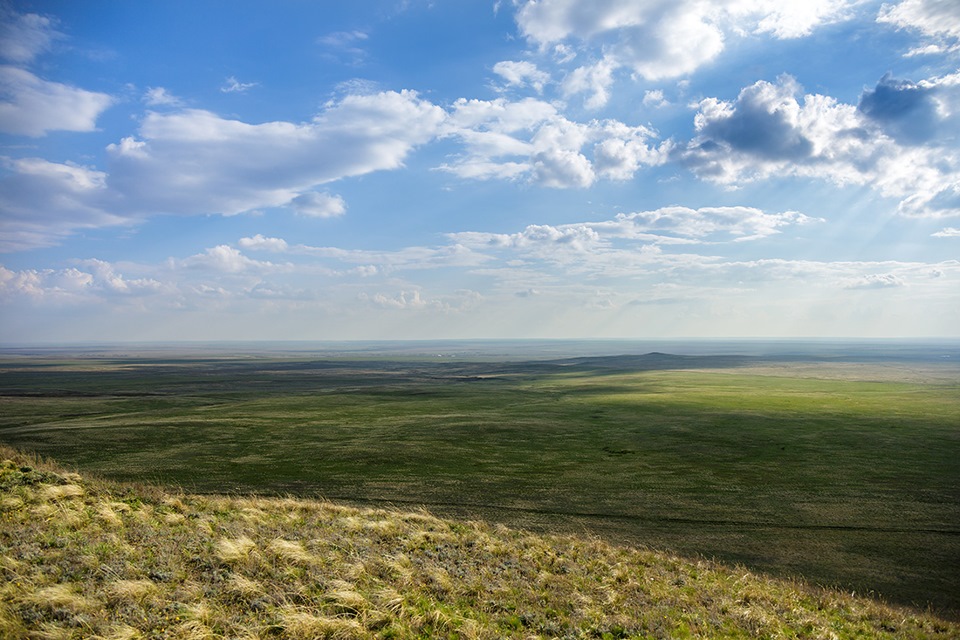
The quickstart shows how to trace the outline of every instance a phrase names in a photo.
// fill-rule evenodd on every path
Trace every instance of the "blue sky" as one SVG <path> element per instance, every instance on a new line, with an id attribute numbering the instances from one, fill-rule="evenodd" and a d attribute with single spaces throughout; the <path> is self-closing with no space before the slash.
<path id="1" fill-rule="evenodd" d="M 923 337 L 960 336 L 960 4 L 950 1 L 633 0 L 262 2 L 5 2 L 0 9 L 0 343 L 147 340 L 727 337 Z"/>

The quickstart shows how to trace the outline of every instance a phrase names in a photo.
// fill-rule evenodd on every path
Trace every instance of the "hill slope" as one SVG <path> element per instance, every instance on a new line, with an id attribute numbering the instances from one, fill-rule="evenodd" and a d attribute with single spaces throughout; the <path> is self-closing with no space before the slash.
<path id="1" fill-rule="evenodd" d="M 724 637 L 833 638 L 919 638 L 960 636 L 960 625 L 858 597 L 751 574 L 744 570 L 581 538 L 539 536 L 479 523 L 441 520 L 426 513 L 355 509 L 317 501 L 269 498 L 192 496 L 96 481 L 0 447 L 0 638 L 312 638 L 501 637 L 642 638 Z"/>

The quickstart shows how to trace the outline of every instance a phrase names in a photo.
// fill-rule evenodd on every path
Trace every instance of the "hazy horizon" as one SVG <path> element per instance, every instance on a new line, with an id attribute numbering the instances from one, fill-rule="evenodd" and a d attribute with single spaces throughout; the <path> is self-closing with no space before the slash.
<path id="1" fill-rule="evenodd" d="M 120 358 L 127 357 L 144 358 L 169 356 L 182 357 L 294 357 L 325 358 L 407 357 L 449 359 L 531 360 L 594 357 L 641 356 L 656 353 L 684 356 L 736 355 L 754 358 L 833 359 L 841 361 L 920 361 L 960 366 L 960 338 L 875 339 L 827 338 L 736 339 L 608 339 L 500 339 L 273 341 L 189 341 L 52 343 L 48 342 L 16 344 L 0 343 L 0 356 L 47 356 Z"/>

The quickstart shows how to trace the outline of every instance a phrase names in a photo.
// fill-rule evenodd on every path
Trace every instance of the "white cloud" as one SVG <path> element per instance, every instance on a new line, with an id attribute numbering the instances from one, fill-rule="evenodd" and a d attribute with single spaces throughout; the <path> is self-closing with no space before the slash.
<path id="1" fill-rule="evenodd" d="M 855 6 L 864 4 L 864 0 L 806 0 L 802 2 L 782 2 L 782 0 L 762 0 L 758 1 L 731 3 L 730 10 L 732 15 L 739 18 L 752 17 L 756 20 L 756 33 L 771 33 L 782 40 L 810 35 L 815 27 L 842 21 L 849 19 Z"/>
<path id="2" fill-rule="evenodd" d="M 242 93 L 247 91 L 252 88 L 256 87 L 259 83 L 254 82 L 248 83 L 239 82 L 234 76 L 229 76 L 224 82 L 220 89 L 221 92 L 226 93 Z"/>
<path id="3" fill-rule="evenodd" d="M 128 278 L 117 272 L 114 266 L 101 260 L 91 259 L 78 263 L 87 270 L 74 268 L 12 271 L 0 265 L 0 296 L 7 297 L 23 296 L 36 300 L 79 303 L 88 300 L 99 300 L 109 296 L 134 297 L 169 292 L 170 288 L 152 278 Z"/>
<path id="4" fill-rule="evenodd" d="M 599 109 L 606 105 L 610 97 L 610 87 L 613 82 L 613 72 L 617 65 L 609 58 L 605 58 L 593 65 L 580 67 L 569 73 L 564 79 L 562 86 L 563 95 L 567 97 L 581 93 L 587 93 L 588 97 L 584 101 L 585 108 L 593 110 Z"/>
<path id="5" fill-rule="evenodd" d="M 500 249 L 514 249 L 533 250 L 536 254 L 544 251 L 548 253 L 558 249 L 567 248 L 576 252 L 586 252 L 597 247 L 601 240 L 600 235 L 584 223 L 558 226 L 544 225 L 530 225 L 520 232 L 509 234 L 471 232 L 449 233 L 450 238 L 472 248 L 481 248 L 486 247 Z"/>
<path id="6" fill-rule="evenodd" d="M 50 131 L 64 131 L 87 132 L 96 130 L 96 122 L 101 113 L 111 105 L 113 100 L 109 95 L 88 91 L 60 83 L 43 80 L 26 70 L 10 66 L 0 66 L 0 131 L 12 134 L 39 137 Z"/>
<path id="7" fill-rule="evenodd" d="M 521 32 L 528 40 L 542 47 L 573 42 L 602 48 L 611 59 L 650 80 L 680 76 L 694 71 L 715 58 L 724 49 L 726 36 L 753 33 L 769 33 L 779 38 L 793 38 L 809 34 L 816 26 L 847 19 L 856 0 L 811 0 L 800 3 L 785 3 L 778 0 L 722 0 L 714 2 L 702 2 L 698 0 L 570 0 L 527 0 L 519 3 L 516 19 Z"/>
<path id="8" fill-rule="evenodd" d="M 960 237 L 960 228 L 950 227 L 945 227 L 945 228 L 937 232 L 930 234 L 934 237 Z"/>
<path id="9" fill-rule="evenodd" d="M 521 87 L 530 86 L 538 93 L 542 92 L 544 85 L 550 81 L 549 74 L 538 69 L 534 63 L 527 61 L 502 61 L 494 64 L 493 71 L 505 80 L 508 87 Z"/>
<path id="10" fill-rule="evenodd" d="M 130 219 L 110 212 L 114 205 L 106 183 L 107 175 L 103 172 L 71 164 L 54 163 L 38 158 L 2 159 L 10 173 L 0 179 L 0 242 L 0 251 L 15 251 L 53 245 L 78 229 L 130 223 Z"/>
<path id="11" fill-rule="evenodd" d="M 876 21 L 883 23 L 888 23 L 898 28 L 905 29 L 914 29 L 935 40 L 934 46 L 941 48 L 943 43 L 960 40 L 960 5 L 952 0 L 905 0 L 895 4 L 884 4 Z"/>
<path id="12" fill-rule="evenodd" d="M 208 111 L 191 109 L 170 113 L 149 113 L 144 119 L 137 138 L 128 138 L 109 146 L 111 189 L 124 196 L 136 215 L 217 213 L 229 215 L 262 208 L 286 205 L 316 186 L 350 176 L 400 167 L 407 154 L 416 146 L 432 139 L 445 117 L 444 110 L 418 98 L 414 92 L 388 92 L 365 96 L 350 96 L 330 105 L 309 123 L 272 122 L 253 124 L 223 118 Z M 317 196 L 306 196 L 299 202 L 305 211 L 316 213 Z M 336 210 L 336 199 L 327 202 L 327 214 Z"/>
<path id="13" fill-rule="evenodd" d="M 916 109 L 925 109 L 926 95 L 910 92 L 925 85 L 897 85 L 882 79 L 877 91 L 865 93 L 860 107 L 843 104 L 828 96 L 808 95 L 798 98 L 800 87 L 787 75 L 774 84 L 762 81 L 742 90 L 734 103 L 709 98 L 701 101 L 695 123 L 698 134 L 681 156 L 701 178 L 728 185 L 779 176 L 813 177 L 839 184 L 869 185 L 883 196 L 900 199 L 898 209 L 903 215 L 937 217 L 960 215 L 960 160 L 950 148 L 939 144 L 939 132 L 952 126 L 947 119 L 926 110 L 927 121 L 919 125 L 911 120 Z M 946 87 L 943 77 L 926 83 Z M 912 102 L 920 107 L 903 109 Z"/>
<path id="14" fill-rule="evenodd" d="M 238 250 L 228 245 L 218 245 L 218 246 L 206 249 L 203 253 L 192 256 L 183 260 L 181 265 L 188 268 L 205 269 L 225 273 L 236 274 L 251 271 L 269 271 L 279 269 L 288 269 L 290 265 L 277 265 L 271 262 L 254 260 L 244 255 Z"/>
<path id="15" fill-rule="evenodd" d="M 164 87 L 148 88 L 143 98 L 144 103 L 150 106 L 159 106 L 182 107 L 184 104 L 181 99 L 171 94 Z"/>
<path id="16" fill-rule="evenodd" d="M 594 228 L 602 228 L 604 232 L 631 237 L 639 234 L 668 234 L 695 240 L 730 241 L 738 242 L 760 239 L 779 233 L 783 228 L 825 221 L 812 218 L 795 211 L 776 213 L 767 213 L 753 207 L 709 207 L 698 209 L 674 206 L 649 211 L 617 215 L 614 221 L 596 224 Z"/>
<path id="17" fill-rule="evenodd" d="M 632 127 L 615 121 L 594 124 L 598 141 L 593 148 L 593 160 L 596 171 L 602 177 L 614 180 L 629 180 L 642 166 L 657 166 L 666 162 L 674 146 L 673 142 L 668 140 L 655 147 L 648 144 L 648 140 L 655 137 L 655 133 L 645 127 Z"/>
<path id="18" fill-rule="evenodd" d="M 310 217 L 327 218 L 343 215 L 346 211 L 346 204 L 340 196 L 312 191 L 298 195 L 290 201 L 290 205 L 298 214 Z"/>
<path id="19" fill-rule="evenodd" d="M 533 181 L 542 186 L 558 188 L 583 187 L 588 187 L 594 182 L 596 175 L 590 162 L 583 154 L 574 149 L 541 145 L 542 149 L 536 152 L 532 157 Z M 553 132 L 548 132 L 548 137 L 554 137 Z"/>
<path id="20" fill-rule="evenodd" d="M 17 14 L 10 12 L 4 7 L 0 7 L 0 58 L 19 64 L 25 64 L 31 62 L 35 57 L 49 49 L 53 41 L 63 36 L 54 27 L 54 23 L 50 18 L 36 14 Z"/>
<path id="21" fill-rule="evenodd" d="M 852 289 L 881 289 L 902 287 L 906 284 L 900 278 L 893 274 L 885 273 L 887 274 L 871 274 L 863 276 L 847 283 L 845 288 Z"/>
<path id="22" fill-rule="evenodd" d="M 380 293 L 374 294 L 371 298 L 365 294 L 361 294 L 361 299 L 370 301 L 381 307 L 397 309 L 421 308 L 427 305 L 427 301 L 421 298 L 419 289 L 412 291 L 402 291 L 391 296 Z"/>
<path id="23" fill-rule="evenodd" d="M 645 92 L 642 102 L 645 106 L 657 108 L 668 105 L 669 103 L 665 98 L 662 90 L 656 89 L 658 90 L 649 90 Z"/>
<path id="24" fill-rule="evenodd" d="M 358 295 L 359 300 L 384 309 L 393 310 L 424 310 L 444 312 L 458 312 L 468 310 L 477 305 L 484 297 L 480 294 L 471 290 L 459 290 L 446 294 L 439 294 L 427 298 L 423 297 L 420 288 L 410 290 L 402 290 L 394 294 L 375 293 L 371 294 L 363 292 Z"/>
<path id="25" fill-rule="evenodd" d="M 825 222 L 794 211 L 767 213 L 751 207 L 708 207 L 697 209 L 674 206 L 650 211 L 617 214 L 612 220 L 561 225 L 530 225 L 521 232 L 510 234 L 471 232 L 450 233 L 448 237 L 473 249 L 514 249 L 543 258 L 558 255 L 557 251 L 580 253 L 610 254 L 620 251 L 613 246 L 613 240 L 627 240 L 645 244 L 646 251 L 659 251 L 654 245 L 736 242 L 757 240 L 776 234 L 788 227 Z"/>
<path id="26" fill-rule="evenodd" d="M 0 265 L 0 298 L 21 318 L 38 309 L 66 308 L 74 319 L 82 308 L 96 314 L 102 332 L 104 302 L 110 299 L 111 319 L 122 318 L 129 338 L 172 339 L 162 327 L 216 327 L 210 337 L 233 335 L 309 336 L 319 317 L 338 336 L 361 338 L 387 323 L 407 337 L 491 333 L 507 321 L 507 334 L 536 317 L 537 335 L 544 335 L 543 317 L 575 334 L 584 321 L 618 324 L 609 335 L 621 335 L 638 321 L 662 323 L 664 331 L 724 334 L 750 316 L 754 333 L 761 316 L 784 319 L 826 308 L 837 315 L 861 308 L 849 300 L 881 305 L 887 310 L 922 309 L 936 319 L 955 302 L 960 262 L 830 262 L 776 259 L 742 260 L 684 252 L 662 240 L 669 234 L 690 236 L 695 242 L 737 239 L 760 229 L 760 236 L 805 221 L 803 216 L 790 212 L 768 214 L 749 209 L 717 207 L 691 210 L 669 208 L 620 216 L 610 221 L 562 225 L 531 225 L 516 233 L 452 233 L 446 246 L 379 252 L 289 244 L 280 238 L 259 235 L 239 240 L 239 248 L 273 250 L 291 256 L 296 262 L 281 264 L 252 260 L 237 249 L 223 244 L 184 259 L 172 258 L 160 265 L 117 265 L 98 260 L 82 260 L 69 269 L 12 271 Z M 442 282 L 457 281 L 486 282 L 483 289 L 446 289 Z M 678 325 L 689 312 L 704 314 L 698 323 Z M 444 270 L 414 279 L 424 269 Z M 245 325 L 250 333 L 227 333 Z M 566 322 L 559 318 L 571 312 L 577 317 Z M 264 317 L 278 320 L 265 329 Z M 941 329 L 948 325 L 939 320 L 930 326 Z M 832 324 L 821 334 L 836 335 Z M 776 325 L 763 325 L 776 336 Z"/>
<path id="27" fill-rule="evenodd" d="M 103 289 L 113 293 L 128 295 L 148 294 L 160 291 L 165 288 L 161 282 L 152 278 L 128 278 L 117 272 L 116 267 L 108 262 L 97 259 L 80 260 L 81 265 L 89 269 L 95 283 Z"/>
<path id="28" fill-rule="evenodd" d="M 598 178 L 620 180 L 629 179 L 641 166 L 659 164 L 665 161 L 672 144 L 666 141 L 658 147 L 649 146 L 648 141 L 656 136 L 654 132 L 642 126 L 630 126 L 610 120 L 581 123 L 570 121 L 558 113 L 555 106 L 539 100 L 529 99 L 513 102 L 499 99 L 494 101 L 460 100 L 454 104 L 445 128 L 445 135 L 459 139 L 465 146 L 467 154 L 439 168 L 464 178 L 483 179 L 525 179 L 541 186 L 564 188 L 591 186 Z"/>
<path id="29" fill-rule="evenodd" d="M 254 236 L 241 238 L 238 242 L 239 246 L 248 249 L 272 251 L 272 252 L 283 253 L 288 250 L 288 243 L 281 238 L 265 237 L 261 234 L 257 234 Z"/>

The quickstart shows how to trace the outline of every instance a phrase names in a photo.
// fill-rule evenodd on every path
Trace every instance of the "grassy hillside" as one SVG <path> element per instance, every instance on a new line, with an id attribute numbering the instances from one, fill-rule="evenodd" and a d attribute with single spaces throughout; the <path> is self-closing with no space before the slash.
<path id="1" fill-rule="evenodd" d="M 0 456 L 0 638 L 298 638 L 519 638 L 542 637 L 599 638 L 944 638 L 960 636 L 959 624 L 847 594 L 756 575 L 742 569 L 569 536 L 539 536 L 499 526 L 439 519 L 426 513 L 355 509 L 324 502 L 286 498 L 196 496 L 92 480 L 2 446 Z"/>
<path id="2" fill-rule="evenodd" d="M 469 362 L 422 358 L 372 359 L 236 357 L 30 357 L 0 361 L 0 442 L 116 481 L 151 481 L 200 493 L 250 493 L 320 497 L 361 506 L 426 505 L 435 514 L 465 519 L 481 519 L 535 531 L 597 534 L 612 542 L 647 545 L 742 564 L 755 570 L 865 593 L 910 606 L 931 606 L 960 618 L 960 386 L 960 368 L 949 362 L 782 362 L 762 359 L 649 355 L 558 360 Z"/>

